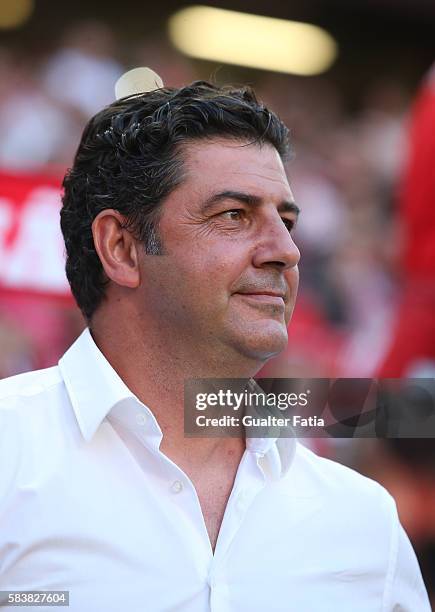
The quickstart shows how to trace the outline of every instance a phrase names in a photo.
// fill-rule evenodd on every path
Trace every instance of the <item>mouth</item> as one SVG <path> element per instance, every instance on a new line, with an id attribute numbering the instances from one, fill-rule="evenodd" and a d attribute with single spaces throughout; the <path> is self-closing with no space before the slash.
<path id="1" fill-rule="evenodd" d="M 251 303 L 259 306 L 260 307 L 263 305 L 267 306 L 270 305 L 277 307 L 284 308 L 285 304 L 285 296 L 280 293 L 265 291 L 260 292 L 240 293 L 234 294 L 240 296 Z"/>

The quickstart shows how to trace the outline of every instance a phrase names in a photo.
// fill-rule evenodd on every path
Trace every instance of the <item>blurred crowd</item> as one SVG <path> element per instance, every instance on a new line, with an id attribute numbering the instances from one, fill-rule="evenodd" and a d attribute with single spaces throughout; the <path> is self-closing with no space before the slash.
<path id="1" fill-rule="evenodd" d="M 296 233 L 296 240 L 302 252 L 301 271 L 301 296 L 294 316 L 289 352 L 268 368 L 273 374 L 324 376 L 368 376 L 373 375 L 389 343 L 397 291 L 394 264 L 398 243 L 394 211 L 395 188 L 406 149 L 404 129 L 410 100 L 409 94 L 399 82 L 373 81 L 359 109 L 348 112 L 342 92 L 325 77 L 307 79 L 268 74 L 254 83 L 259 96 L 290 126 L 294 157 L 287 167 L 293 190 L 303 212 Z M 170 86 L 211 75 L 181 58 L 158 41 L 135 45 L 127 59 L 121 52 L 113 32 L 101 22 L 87 22 L 71 27 L 48 57 L 23 57 L 0 48 L 0 168 L 26 172 L 49 168 L 59 173 L 70 165 L 83 127 L 89 117 L 114 99 L 114 83 L 124 70 L 136 65 L 151 65 Z M 219 81 L 219 71 L 213 75 Z"/>
<path id="2" fill-rule="evenodd" d="M 359 377 L 376 376 L 393 339 L 403 283 L 401 252 L 403 241 L 403 220 L 398 212 L 399 189 L 409 150 L 408 131 L 410 107 L 416 92 L 408 91 L 401 82 L 375 77 L 367 86 L 365 96 L 350 108 L 343 93 L 328 76 L 308 78 L 266 74 L 256 75 L 254 85 L 259 97 L 289 125 L 294 155 L 287 168 L 293 192 L 302 212 L 294 238 L 302 253 L 300 294 L 290 330 L 288 351 L 263 369 L 264 376 Z M 0 47 L 0 170 L 26 173 L 43 171 L 61 174 L 71 164 L 84 124 L 93 114 L 114 100 L 114 83 L 127 68 L 149 64 L 170 87 L 212 76 L 206 67 L 184 60 L 158 39 L 122 49 L 112 29 L 100 22 L 87 22 L 70 27 L 48 55 L 31 57 Z M 337 445 L 324 450 L 383 482 L 395 494 L 401 516 L 421 555 L 427 585 L 435 590 L 435 458 L 430 439 L 419 447 L 427 450 L 419 464 L 402 446 L 375 441 Z M 53 365 L 85 324 L 71 301 L 59 301 L 49 296 L 2 292 L 0 286 L 0 378 L 26 370 Z M 423 375 L 434 376 L 434 360 L 427 358 Z M 219 70 L 212 77 L 220 82 Z"/>

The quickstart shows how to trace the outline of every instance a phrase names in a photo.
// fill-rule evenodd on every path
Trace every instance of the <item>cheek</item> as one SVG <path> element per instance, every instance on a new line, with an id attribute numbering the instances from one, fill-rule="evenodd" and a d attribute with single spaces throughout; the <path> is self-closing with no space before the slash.
<path id="1" fill-rule="evenodd" d="M 290 299 L 295 299 L 298 288 L 299 282 L 299 271 L 298 266 L 296 266 L 287 271 L 286 276 L 286 281 L 288 285 L 290 292 Z"/>
<path id="2" fill-rule="evenodd" d="M 187 284 L 200 290 L 210 291 L 213 287 L 216 291 L 230 292 L 231 288 L 246 268 L 250 260 L 246 256 L 246 252 L 240 253 L 234 244 L 229 244 L 220 242 L 216 244 L 212 242 L 207 245 L 198 246 L 193 244 L 189 245 L 190 253 L 186 256 L 178 259 L 177 268 Z"/>
<path id="3" fill-rule="evenodd" d="M 206 259 L 195 262 L 195 265 L 188 269 L 184 277 L 185 279 L 184 291 L 190 299 L 202 305 L 202 308 L 206 310 L 215 310 L 224 307 L 229 299 L 230 289 L 234 281 L 234 264 L 230 261 L 227 263 L 223 261 L 221 257 L 210 257 L 210 253 Z"/>
<path id="4" fill-rule="evenodd" d="M 289 298 L 286 309 L 285 319 L 287 324 L 289 323 L 293 312 L 297 296 L 299 281 L 299 272 L 297 267 L 296 267 L 286 273 L 286 281 L 288 285 L 289 289 Z"/>
<path id="5" fill-rule="evenodd" d="M 157 289 L 156 294 L 161 311 L 172 312 L 172 316 L 198 319 L 217 316 L 218 312 L 226 308 L 232 278 L 233 266 L 231 260 L 227 262 L 222 261 L 222 257 L 210 252 L 194 251 L 192 246 L 190 252 L 177 255 L 164 256 L 154 270 L 153 276 L 155 281 L 154 285 Z"/>
<path id="6" fill-rule="evenodd" d="M 240 277 L 246 270 L 250 263 L 249 248 L 234 236 L 218 236 L 204 235 L 192 232 L 187 237 L 184 226 L 177 231 L 170 236 L 163 236 L 163 243 L 167 251 L 167 255 L 162 257 L 162 273 L 170 287 L 170 291 L 175 299 L 179 299 L 190 309 L 199 310 L 199 303 L 207 312 L 225 309 L 231 292 Z"/>

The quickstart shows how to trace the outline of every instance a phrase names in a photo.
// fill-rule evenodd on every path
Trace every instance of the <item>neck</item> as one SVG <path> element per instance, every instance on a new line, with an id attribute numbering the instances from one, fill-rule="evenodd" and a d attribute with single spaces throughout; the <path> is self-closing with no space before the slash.
<path id="1" fill-rule="evenodd" d="M 221 454 L 235 451 L 238 455 L 245 441 L 237 438 L 185 438 L 184 433 L 184 383 L 187 378 L 248 378 L 253 376 L 262 364 L 233 354 L 229 349 L 224 353 L 211 355 L 207 353 L 207 347 L 194 346 L 180 333 L 145 325 L 143 320 L 138 324 L 128 316 L 109 317 L 103 312 L 94 317 L 91 326 L 92 335 L 98 347 L 118 374 L 133 393 L 152 410 L 163 432 L 161 450 L 173 460 L 183 463 L 183 457 L 197 464 L 219 458 Z"/>

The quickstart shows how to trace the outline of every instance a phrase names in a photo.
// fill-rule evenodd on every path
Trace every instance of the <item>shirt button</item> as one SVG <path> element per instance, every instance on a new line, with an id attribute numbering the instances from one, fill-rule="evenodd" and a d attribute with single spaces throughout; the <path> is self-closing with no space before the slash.
<path id="1" fill-rule="evenodd" d="M 171 488 L 172 493 L 176 494 L 180 493 L 183 489 L 183 483 L 178 480 L 177 480 L 172 483 Z"/>
<path id="2" fill-rule="evenodd" d="M 136 418 L 136 422 L 140 425 L 144 425 L 146 422 L 146 418 L 147 418 L 145 414 L 141 413 L 137 413 Z"/>

